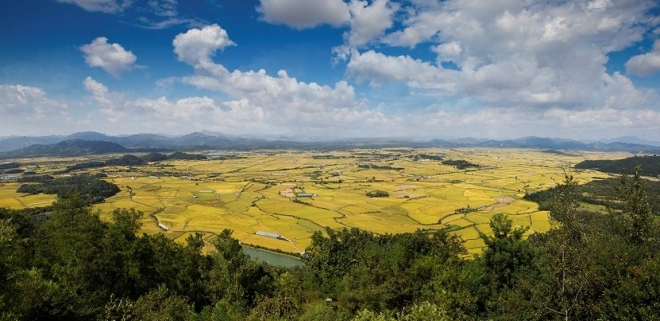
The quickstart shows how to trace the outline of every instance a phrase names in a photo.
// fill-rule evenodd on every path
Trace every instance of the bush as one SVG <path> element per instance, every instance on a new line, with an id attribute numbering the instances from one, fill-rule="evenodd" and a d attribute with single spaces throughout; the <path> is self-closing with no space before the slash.
<path id="1" fill-rule="evenodd" d="M 385 191 L 379 190 L 376 190 L 372 191 L 366 192 L 366 195 L 369 197 L 389 197 L 389 193 Z"/>

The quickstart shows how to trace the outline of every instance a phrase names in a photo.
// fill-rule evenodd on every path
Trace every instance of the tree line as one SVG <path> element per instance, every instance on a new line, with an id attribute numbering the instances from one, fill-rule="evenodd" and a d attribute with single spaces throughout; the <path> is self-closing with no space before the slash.
<path id="1" fill-rule="evenodd" d="M 603 172 L 616 174 L 621 172 L 622 169 L 629 171 L 633 170 L 639 165 L 643 170 L 643 174 L 649 176 L 660 176 L 660 155 L 650 155 L 648 156 L 636 156 L 618 160 L 585 160 L 575 165 L 575 169 L 595 169 Z"/>
<path id="2" fill-rule="evenodd" d="M 440 162 L 445 165 L 455 166 L 458 170 L 469 168 L 475 168 L 480 166 L 477 164 L 471 163 L 465 160 L 444 160 Z"/>
<path id="3" fill-rule="evenodd" d="M 109 159 L 105 161 L 98 161 L 82 162 L 68 166 L 63 170 L 56 172 L 56 174 L 62 174 L 77 170 L 95 168 L 99 168 L 107 166 L 138 166 L 145 165 L 150 162 L 154 162 L 168 160 L 204 160 L 208 158 L 202 155 L 194 154 L 190 154 L 182 152 L 175 152 L 169 155 L 161 154 L 162 153 L 153 152 L 142 156 L 138 156 L 130 154 L 126 154 L 122 156 Z"/>

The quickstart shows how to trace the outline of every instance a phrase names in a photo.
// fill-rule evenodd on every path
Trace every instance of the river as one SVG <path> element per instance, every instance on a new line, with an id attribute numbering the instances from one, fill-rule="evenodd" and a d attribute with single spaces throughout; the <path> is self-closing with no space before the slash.
<path id="1" fill-rule="evenodd" d="M 269 264 L 281 266 L 286 267 L 304 266 L 304 263 L 299 259 L 287 255 L 281 254 L 275 252 L 244 246 L 243 245 L 242 249 L 244 253 L 249 255 L 251 258 L 268 263 Z"/>

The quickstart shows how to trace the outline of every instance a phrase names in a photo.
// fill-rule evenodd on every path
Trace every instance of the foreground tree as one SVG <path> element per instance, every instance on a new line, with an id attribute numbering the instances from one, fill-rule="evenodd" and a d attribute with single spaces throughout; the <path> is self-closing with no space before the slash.
<path id="1" fill-rule="evenodd" d="M 643 243 L 650 238 L 652 222 L 652 213 L 648 195 L 644 186 L 644 181 L 641 177 L 641 166 L 636 166 L 634 175 L 631 180 L 624 170 L 621 175 L 621 183 L 617 190 L 620 199 L 625 205 L 625 209 L 624 214 L 629 215 L 629 222 L 626 227 L 627 232 L 629 239 L 632 243 L 639 244 Z"/>

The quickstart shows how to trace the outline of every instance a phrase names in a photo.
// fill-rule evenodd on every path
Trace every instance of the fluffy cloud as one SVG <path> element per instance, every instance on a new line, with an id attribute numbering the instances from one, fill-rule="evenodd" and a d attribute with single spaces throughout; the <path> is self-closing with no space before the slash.
<path id="1" fill-rule="evenodd" d="M 35 87 L 19 85 L 0 85 L 0 116 L 3 120 L 0 134 L 13 134 L 20 133 L 23 135 L 28 135 L 41 134 L 45 132 L 59 132 L 66 127 L 69 119 L 68 106 L 66 103 L 53 100 L 47 97 L 46 93 L 42 89 Z"/>
<path id="2" fill-rule="evenodd" d="M 130 70 L 136 67 L 135 64 L 137 58 L 131 51 L 127 51 L 120 45 L 116 43 L 112 44 L 107 42 L 108 39 L 104 37 L 97 37 L 92 43 L 82 46 L 81 50 L 85 55 L 85 60 L 88 65 L 92 67 L 99 67 L 117 78 L 122 72 Z"/>
<path id="3" fill-rule="evenodd" d="M 361 54 L 351 53 L 347 73 L 357 79 L 370 80 L 373 85 L 386 81 L 397 81 L 424 88 L 438 88 L 432 94 L 453 95 L 457 98 L 472 97 L 485 106 L 513 107 L 520 106 L 547 108 L 555 107 L 570 108 L 588 108 L 609 106 L 613 91 L 629 98 L 624 104 L 635 102 L 649 104 L 649 94 L 629 85 L 624 75 L 608 75 L 605 66 L 608 60 L 607 54 L 627 47 L 642 39 L 645 33 L 654 22 L 648 11 L 655 4 L 651 1 L 624 0 L 620 1 L 599 0 L 571 2 L 546 2 L 510 0 L 497 0 L 482 2 L 455 0 L 436 2 L 419 0 L 404 8 L 403 28 L 378 38 L 380 42 L 393 46 L 414 47 L 422 43 L 429 44 L 437 56 L 435 63 L 415 60 L 409 57 L 391 57 L 369 51 Z M 629 61 L 629 72 L 648 71 L 655 62 L 654 53 Z M 453 72 L 442 69 L 442 62 L 452 62 L 459 68 Z"/>
<path id="4" fill-rule="evenodd" d="M 369 79 L 372 85 L 379 85 L 385 82 L 393 82 L 391 81 L 405 82 L 409 85 L 415 87 L 423 87 L 432 88 L 444 82 L 444 80 L 451 78 L 454 71 L 444 69 L 418 59 L 414 59 L 409 56 L 389 56 L 370 50 L 361 54 L 357 50 L 353 50 L 351 58 L 347 66 L 347 71 L 349 75 L 353 75 L 359 80 Z M 447 82 L 446 90 L 452 87 L 452 83 Z"/>
<path id="5" fill-rule="evenodd" d="M 179 60 L 188 64 L 195 65 L 205 62 L 209 62 L 217 50 L 222 50 L 229 46 L 235 46 L 234 42 L 230 40 L 226 31 L 216 24 L 204 27 L 201 29 L 191 29 L 185 33 L 179 34 L 173 40 L 174 51 L 177 55 Z"/>
<path id="6" fill-rule="evenodd" d="M 273 126 L 280 132 L 282 127 L 295 123 L 300 127 L 316 131 L 341 123 L 346 127 L 352 124 L 356 126 L 384 121 L 382 114 L 369 110 L 364 102 L 356 98 L 355 89 L 344 81 L 339 81 L 333 87 L 314 83 L 299 82 L 296 78 L 291 77 L 283 70 L 279 71 L 276 76 L 270 76 L 264 70 L 243 72 L 238 70 L 231 72 L 222 65 L 213 62 L 211 58 L 218 49 L 222 49 L 231 44 L 226 32 L 215 24 L 199 29 L 192 29 L 185 33 L 177 35 L 173 42 L 174 50 L 180 60 L 194 67 L 195 74 L 181 78 L 182 82 L 201 88 L 223 92 L 236 100 L 226 103 L 233 110 L 242 110 L 236 116 L 252 110 L 251 116 L 260 115 L 254 121 L 258 121 L 267 128 Z"/>
<path id="7" fill-rule="evenodd" d="M 186 133 L 203 128 L 211 130 L 238 134 L 261 133 L 294 135 L 303 132 L 306 137 L 410 136 L 427 137 L 439 134 L 463 137 L 467 128 L 473 137 L 509 138 L 518 137 L 523 133 L 533 133 L 540 136 L 592 139 L 597 139 L 608 136 L 602 128 L 617 128 L 616 135 L 636 135 L 644 137 L 654 137 L 660 124 L 660 112 L 650 109 L 625 109 L 610 107 L 572 110 L 553 107 L 546 110 L 531 112 L 524 108 L 485 108 L 474 111 L 457 110 L 455 104 L 440 103 L 426 110 L 401 114 L 384 114 L 373 110 L 356 108 L 349 92 L 346 102 L 350 108 L 340 106 L 326 107 L 322 96 L 296 87 L 306 85 L 290 80 L 291 89 L 277 88 L 278 82 L 271 83 L 269 89 L 261 88 L 261 92 L 249 97 L 227 101 L 206 97 L 188 97 L 176 100 L 170 100 L 164 97 L 153 99 L 144 98 L 126 99 L 123 94 L 109 90 L 106 86 L 88 77 L 83 83 L 90 94 L 90 103 L 98 107 L 98 112 L 106 121 L 94 129 L 110 133 L 157 132 Z M 288 91 L 294 98 L 283 93 L 281 98 L 272 92 L 278 90 Z M 331 90 L 326 90 L 325 94 L 336 94 Z M 310 104 L 311 99 L 319 103 Z M 622 80 L 610 79 L 614 82 Z"/>
<path id="8" fill-rule="evenodd" d="M 642 75 L 649 75 L 660 71 L 660 40 L 656 40 L 654 47 L 652 51 L 648 53 L 631 57 L 625 64 L 626 71 L 631 74 Z"/>
<path id="9" fill-rule="evenodd" d="M 261 5 L 257 7 L 257 11 L 261 13 L 264 21 L 275 24 L 284 24 L 297 29 L 311 28 L 323 24 L 329 24 L 337 27 L 347 22 L 350 18 L 350 16 L 347 4 L 342 0 L 260 0 Z"/>
<path id="10" fill-rule="evenodd" d="M 343 34 L 344 44 L 333 48 L 333 52 L 336 60 L 345 60 L 355 48 L 363 47 L 373 42 L 380 37 L 384 35 L 385 31 L 393 26 L 393 16 L 400 7 L 397 3 L 390 2 L 389 0 L 375 0 L 370 5 L 367 1 L 353 0 L 349 3 L 350 19 L 350 30 Z"/>
<path id="11" fill-rule="evenodd" d="M 85 10 L 92 12 L 115 13 L 119 13 L 123 11 L 132 4 L 132 0 L 56 0 L 61 3 L 66 3 L 73 4 L 77 5 Z"/>
<path id="12" fill-rule="evenodd" d="M 393 24 L 392 18 L 395 12 L 399 9 L 399 5 L 388 0 L 374 0 L 371 5 L 366 1 L 362 1 L 352 0 L 349 6 L 351 17 L 350 25 L 352 29 L 344 35 L 346 43 L 349 47 L 357 47 L 365 45 L 371 41 L 384 34 L 385 30 L 389 29 Z"/>
<path id="13" fill-rule="evenodd" d="M 351 28 L 343 34 L 344 44 L 333 49 L 339 58 L 345 59 L 352 48 L 361 47 L 384 35 L 385 31 L 393 26 L 394 15 L 401 6 L 389 0 L 375 0 L 370 3 L 365 0 L 352 0 L 348 3 L 341 0 L 260 0 L 261 4 L 257 9 L 262 15 L 264 21 L 275 24 L 284 24 L 297 29 L 311 28 L 323 24 L 327 24 L 337 27 L 347 25 Z"/>
<path id="14" fill-rule="evenodd" d="M 104 131 L 119 133 L 127 133 L 136 131 L 188 133 L 199 128 L 232 133 L 263 133 L 296 134 L 290 125 L 295 123 L 298 130 L 305 130 L 308 135 L 326 135 L 329 128 L 346 125 L 347 129 L 344 135 L 356 135 L 362 130 L 369 129 L 381 123 L 385 119 L 381 114 L 367 111 L 361 112 L 345 108 L 339 108 L 335 110 L 325 108 L 320 100 L 315 105 L 307 103 L 302 96 L 316 94 L 309 92 L 298 93 L 296 98 L 286 102 L 296 105 L 289 108 L 281 108 L 282 98 L 277 101 L 267 101 L 274 96 L 260 97 L 256 95 L 252 97 L 226 101 L 208 97 L 188 97 L 172 101 L 164 97 L 153 99 L 144 98 L 128 99 L 121 93 L 111 91 L 104 85 L 89 77 L 83 83 L 89 94 L 87 103 L 95 113 L 103 117 Z M 308 99 L 323 98 L 322 93 Z"/>

